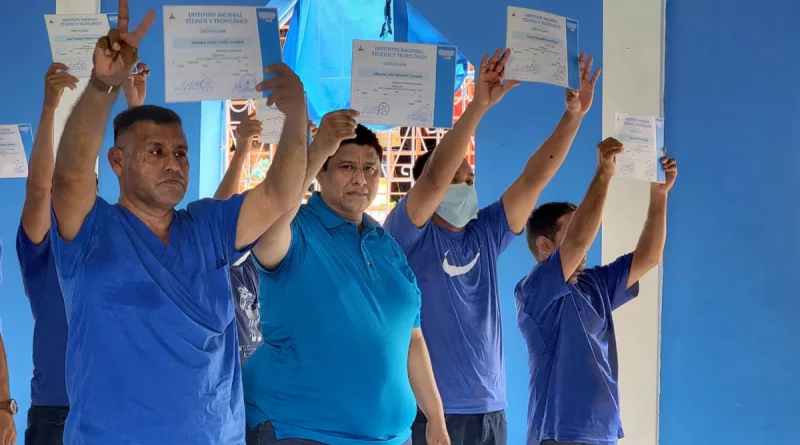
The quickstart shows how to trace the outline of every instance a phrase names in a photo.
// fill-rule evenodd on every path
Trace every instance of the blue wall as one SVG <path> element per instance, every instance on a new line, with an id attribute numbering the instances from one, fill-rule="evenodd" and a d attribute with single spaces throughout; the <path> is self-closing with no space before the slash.
<path id="1" fill-rule="evenodd" d="M 800 266 L 800 212 L 798 206 L 800 147 L 800 91 L 793 86 L 800 75 L 800 62 L 796 57 L 800 34 L 800 4 L 789 0 L 763 0 L 757 3 L 714 0 L 670 0 L 667 4 L 666 77 L 666 143 L 680 160 L 681 170 L 669 209 L 669 237 L 665 254 L 662 325 L 661 413 L 660 417 L 661 445 L 749 444 L 798 443 L 797 420 L 800 415 L 800 294 L 793 284 Z"/>
<path id="2" fill-rule="evenodd" d="M 506 98 L 486 115 L 476 133 L 476 181 L 480 201 L 484 206 L 497 199 L 518 175 L 530 155 L 550 133 L 564 112 L 564 90 L 553 86 L 524 84 L 510 92 Z M 544 10 L 577 19 L 580 25 L 580 48 L 595 56 L 597 67 L 602 65 L 602 3 L 585 0 L 490 2 L 474 0 L 411 1 L 415 7 L 474 63 L 479 63 L 483 54 L 505 45 L 506 6 L 510 5 Z M 526 417 L 528 398 L 528 376 L 527 353 L 516 323 L 513 289 L 520 278 L 529 272 L 534 263 L 522 236 L 509 247 L 500 260 L 499 273 L 504 331 L 509 406 L 507 414 L 509 433 L 508 443 L 515 445 L 524 443 L 526 432 Z M 596 145 L 601 137 L 601 98 L 602 84 L 597 83 L 597 95 L 592 110 L 585 120 L 565 164 L 543 194 L 540 201 L 564 200 L 581 201 L 596 167 Z M 599 237 L 589 257 L 590 264 L 597 264 L 600 260 Z"/>
<path id="3" fill-rule="evenodd" d="M 523 85 L 515 90 L 485 118 L 477 133 L 477 171 L 480 201 L 485 204 L 497 199 L 518 173 L 530 154 L 549 134 L 563 112 L 563 89 L 539 85 Z M 0 86 L 0 123 L 37 123 L 43 91 L 42 76 L 51 60 L 42 14 L 54 12 L 54 1 L 36 1 L 23 8 L 8 9 L 4 27 L 0 27 L 0 40 L 23 43 L 6 45 L 10 60 L 30 60 L 5 71 Z M 0 215 L 0 237 L 5 243 L 4 281 L 0 290 L 0 306 L 12 383 L 12 392 L 25 410 L 28 406 L 32 321 L 20 280 L 14 249 L 14 240 L 24 197 L 24 180 L 0 180 L 0 194 L 3 198 Z M 415 1 L 413 5 L 471 60 L 478 62 L 483 54 L 504 45 L 506 2 L 488 4 L 474 0 L 439 0 L 434 2 Z M 500 285 L 503 301 L 509 393 L 509 444 L 518 444 L 524 441 L 527 398 L 527 360 L 524 345 L 516 327 L 512 291 L 515 284 L 534 265 L 523 239 L 518 239 L 501 259 Z M 217 103 L 170 104 L 183 118 L 190 148 L 191 182 L 186 201 L 211 194 L 219 177 L 218 132 L 206 131 L 206 124 L 221 114 Z M 601 135 L 600 93 L 602 86 L 598 85 L 594 109 L 586 119 L 573 149 L 561 171 L 543 196 L 542 200 L 580 200 L 595 168 L 595 145 Z M 602 3 L 585 0 L 516 1 L 512 5 L 541 9 L 580 20 L 580 45 L 601 63 L 602 37 Z M 132 23 L 138 23 L 148 8 L 156 8 L 159 18 L 142 44 L 140 54 L 152 69 L 147 102 L 158 104 L 163 102 L 163 33 L 160 3 L 154 0 L 132 1 Z M 117 181 L 107 162 L 105 148 L 100 157 L 100 192 L 106 200 L 115 201 L 118 195 Z M 202 0 L 171 0 L 169 4 L 197 4 L 234 3 Z M 103 0 L 103 12 L 116 12 L 116 1 Z M 590 262 L 599 262 L 599 247 L 590 254 Z M 20 433 L 24 430 L 24 414 L 17 419 Z M 240 1 L 236 4 L 258 4 L 254 0 Z M 107 137 L 105 147 L 112 145 Z"/>

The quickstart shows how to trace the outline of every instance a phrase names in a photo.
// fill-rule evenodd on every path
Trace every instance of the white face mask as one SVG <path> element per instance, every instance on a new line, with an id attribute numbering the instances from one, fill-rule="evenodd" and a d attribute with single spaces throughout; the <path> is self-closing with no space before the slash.
<path id="1" fill-rule="evenodd" d="M 436 211 L 439 216 L 452 225 L 459 228 L 465 227 L 469 221 L 477 218 L 478 208 L 477 192 L 474 186 L 463 183 L 458 184 L 451 184 Z"/>

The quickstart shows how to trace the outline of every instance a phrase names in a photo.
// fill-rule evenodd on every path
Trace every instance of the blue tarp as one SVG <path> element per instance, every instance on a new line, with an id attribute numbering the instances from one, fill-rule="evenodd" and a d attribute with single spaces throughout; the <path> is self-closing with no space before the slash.
<path id="1" fill-rule="evenodd" d="M 266 5 L 277 7 L 281 17 L 287 17 L 292 10 L 289 29 L 283 52 L 283 59 L 304 81 L 308 98 L 310 118 L 317 123 L 326 112 L 349 107 L 352 40 L 356 39 L 435 44 L 450 44 L 426 19 L 404 0 L 272 0 Z M 467 73 L 467 59 L 458 53 L 454 92 L 459 89 Z"/>

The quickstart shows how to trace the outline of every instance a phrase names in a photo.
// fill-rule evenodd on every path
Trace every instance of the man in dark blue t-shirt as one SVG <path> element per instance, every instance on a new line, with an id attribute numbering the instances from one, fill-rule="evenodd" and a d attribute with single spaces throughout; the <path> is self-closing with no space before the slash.
<path id="1" fill-rule="evenodd" d="M 520 175 L 499 198 L 479 211 L 474 172 L 463 157 L 481 117 L 518 82 L 503 82 L 504 66 L 511 52 L 499 50 L 492 57 L 484 56 L 476 83 L 474 100 L 437 147 L 418 158 L 413 168 L 414 185 L 387 217 L 384 226 L 402 247 L 417 278 L 422 295 L 422 329 L 428 345 L 436 380 L 444 405 L 445 419 L 429 419 L 420 411 L 412 428 L 414 442 L 424 443 L 426 424 L 445 421 L 453 445 L 506 445 L 506 394 L 497 264 L 499 256 L 522 230 L 541 192 L 563 163 L 584 116 L 590 111 L 599 70 L 592 73 L 592 57 L 580 56 L 581 89 L 566 91 L 566 110 L 551 136 L 532 154 Z"/>
<path id="2" fill-rule="evenodd" d="M 31 406 L 28 413 L 28 426 L 25 433 L 25 445 L 54 445 L 62 443 L 63 427 L 69 410 L 64 372 L 67 337 L 67 326 L 63 299 L 57 276 L 51 245 L 50 230 L 50 208 L 54 161 L 54 118 L 63 90 L 76 88 L 78 79 L 69 74 L 67 65 L 54 62 L 45 75 L 44 101 L 34 144 L 30 156 L 29 174 L 26 183 L 26 195 L 17 235 L 16 248 L 25 292 L 29 300 L 34 321 L 33 346 L 33 377 L 31 381 Z M 139 63 L 136 70 L 123 85 L 128 107 L 141 105 L 146 93 L 146 76 L 150 73 L 145 64 Z"/>
<path id="3" fill-rule="evenodd" d="M 615 445 L 623 436 L 619 406 L 617 350 L 612 312 L 638 295 L 638 281 L 660 262 L 665 242 L 667 197 L 677 175 L 677 163 L 666 156 L 660 160 L 665 170 L 665 184 L 651 184 L 650 203 L 646 223 L 634 252 L 623 256 L 605 266 L 584 269 L 586 255 L 599 230 L 608 188 L 615 171 L 615 156 L 623 150 L 622 143 L 610 138 L 599 144 L 598 170 L 580 206 L 567 203 L 546 203 L 532 213 L 526 225 L 526 235 L 529 247 L 538 264 L 515 288 L 518 325 L 527 344 L 530 370 L 530 390 L 527 445 L 579 444 L 584 445 Z"/>

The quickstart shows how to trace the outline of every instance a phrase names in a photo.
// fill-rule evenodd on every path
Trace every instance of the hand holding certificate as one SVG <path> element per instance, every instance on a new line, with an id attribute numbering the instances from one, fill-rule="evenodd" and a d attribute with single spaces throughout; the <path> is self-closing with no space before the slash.
<path id="1" fill-rule="evenodd" d="M 107 35 L 111 28 L 117 28 L 118 14 L 57 15 L 49 14 L 44 16 L 50 44 L 53 62 L 65 65 L 64 71 L 68 71 L 73 75 L 79 78 L 89 78 L 92 68 L 92 56 L 98 39 Z"/>
<path id="2" fill-rule="evenodd" d="M 617 156 L 617 169 L 616 176 L 622 178 L 640 180 L 658 183 L 665 183 L 665 173 L 661 158 L 664 145 L 664 118 L 637 116 L 617 112 L 615 117 L 616 137 L 624 146 L 624 152 Z"/>

